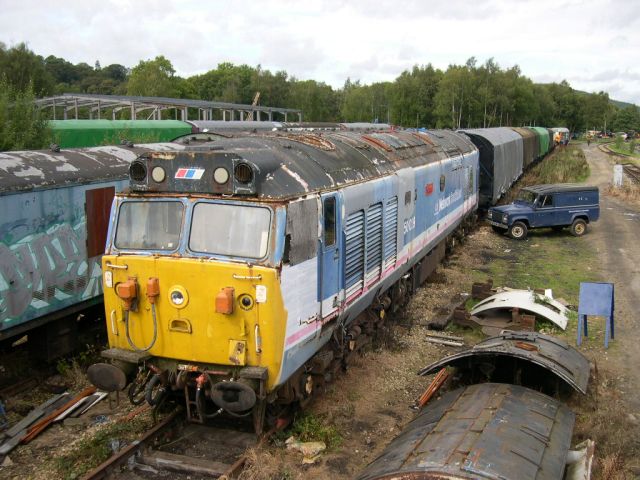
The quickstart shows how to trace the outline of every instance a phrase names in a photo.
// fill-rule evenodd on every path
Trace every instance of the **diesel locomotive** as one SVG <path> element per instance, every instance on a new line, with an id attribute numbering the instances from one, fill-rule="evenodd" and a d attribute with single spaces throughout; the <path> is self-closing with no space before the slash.
<path id="1" fill-rule="evenodd" d="M 131 163 L 129 188 L 114 198 L 102 267 L 109 349 L 102 354 L 112 361 L 93 372 L 96 385 L 123 384 L 113 379 L 136 377 L 129 390 L 131 400 L 158 404 L 168 393 L 184 399 L 190 420 L 200 422 L 217 415 L 252 416 L 256 431 L 261 431 L 266 419 L 272 421 L 286 405 L 303 404 L 346 363 L 351 355 L 369 342 L 388 314 L 400 307 L 443 258 L 447 244 L 474 221 L 479 199 L 479 151 L 467 136 L 448 131 L 277 131 L 231 135 L 208 142 L 193 142 L 182 151 L 148 152 Z"/>

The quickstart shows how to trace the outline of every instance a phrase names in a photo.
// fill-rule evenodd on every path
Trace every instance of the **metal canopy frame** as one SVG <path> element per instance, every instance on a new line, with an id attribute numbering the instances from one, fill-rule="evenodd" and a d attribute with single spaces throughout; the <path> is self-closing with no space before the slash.
<path id="1" fill-rule="evenodd" d="M 149 120 L 161 120 L 162 111 L 169 110 L 175 110 L 175 119 L 184 121 L 193 120 L 213 120 L 213 111 L 221 111 L 223 121 L 246 120 L 251 119 L 273 121 L 273 115 L 277 114 L 283 116 L 285 122 L 289 120 L 289 115 L 296 116 L 299 123 L 303 121 L 302 110 L 294 109 L 198 100 L 158 97 L 103 95 L 67 93 L 63 95 L 43 98 L 35 101 L 36 105 L 42 109 L 50 108 L 52 112 L 52 119 L 57 120 L 59 108 L 63 109 L 63 119 L 78 119 L 79 108 L 89 108 L 89 119 L 104 119 L 104 110 L 111 110 L 111 117 L 115 121 L 117 112 L 125 109 L 131 111 L 131 119 L 137 120 L 140 113 L 145 112 L 144 119 Z M 198 110 L 198 119 L 189 119 L 189 108 Z"/>

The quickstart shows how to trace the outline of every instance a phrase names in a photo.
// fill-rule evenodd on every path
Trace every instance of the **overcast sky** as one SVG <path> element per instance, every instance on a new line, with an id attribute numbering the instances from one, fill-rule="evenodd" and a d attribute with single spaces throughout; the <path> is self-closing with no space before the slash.
<path id="1" fill-rule="evenodd" d="M 568 80 L 574 88 L 591 92 L 605 90 L 615 99 L 640 104 L 640 0 L 546 0 L 524 1 L 485 0 L 350 0 L 261 0 L 200 0 L 196 1 L 142 0 L 0 0 L 0 41 L 10 46 L 23 41 L 40 56 L 56 55 L 75 63 L 119 63 L 128 67 L 162 54 L 169 58 L 180 76 L 202 73 L 225 61 L 258 65 L 273 70 L 284 70 L 300 79 L 316 79 L 340 88 L 347 77 L 367 83 L 393 79 L 413 65 L 431 63 L 442 70 L 452 63 L 463 63 L 473 55 L 481 63 L 492 57 L 503 67 L 519 65 L 523 73 L 537 82 Z"/>

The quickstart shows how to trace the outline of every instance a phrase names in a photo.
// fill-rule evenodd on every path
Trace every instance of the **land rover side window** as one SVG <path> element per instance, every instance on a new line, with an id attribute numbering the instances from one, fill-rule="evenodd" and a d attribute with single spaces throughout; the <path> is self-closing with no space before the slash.
<path id="1" fill-rule="evenodd" d="M 540 206 L 544 208 L 551 207 L 553 206 L 553 196 L 551 195 L 545 195 L 543 196 L 542 196 L 539 202 Z"/>
<path id="2" fill-rule="evenodd" d="M 227 204 L 200 202 L 194 205 L 189 243 L 189 249 L 195 252 L 229 256 L 252 258 L 263 258 L 268 251 L 271 214 L 268 208 Z"/>
<path id="3" fill-rule="evenodd" d="M 335 209 L 335 197 L 329 197 L 324 200 L 323 208 L 324 230 L 324 246 L 327 247 L 331 246 L 335 244 L 335 226 L 336 222 Z"/>
<path id="4" fill-rule="evenodd" d="M 184 207 L 182 203 L 174 201 L 149 201 L 145 202 L 137 201 L 128 201 L 121 204 L 119 212 L 115 240 L 115 246 L 120 249 L 162 250 L 173 251 L 178 247 L 182 225 Z"/>

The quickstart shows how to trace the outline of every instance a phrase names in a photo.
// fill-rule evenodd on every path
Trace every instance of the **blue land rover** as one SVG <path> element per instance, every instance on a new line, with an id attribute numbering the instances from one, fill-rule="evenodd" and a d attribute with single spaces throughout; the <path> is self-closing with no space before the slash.
<path id="1" fill-rule="evenodd" d="M 487 215 L 488 220 L 494 230 L 501 233 L 508 233 L 511 238 L 518 239 L 525 239 L 530 228 L 552 227 L 556 231 L 568 226 L 573 236 L 581 236 L 585 234 L 588 224 L 599 219 L 599 191 L 597 187 L 578 184 L 548 184 L 526 187 L 520 191 L 517 198 L 512 204 L 490 208 Z"/>

